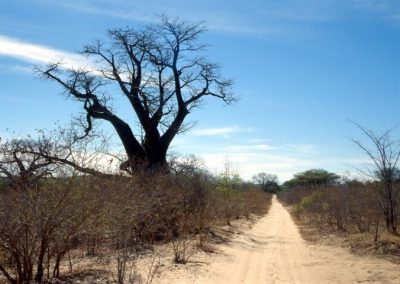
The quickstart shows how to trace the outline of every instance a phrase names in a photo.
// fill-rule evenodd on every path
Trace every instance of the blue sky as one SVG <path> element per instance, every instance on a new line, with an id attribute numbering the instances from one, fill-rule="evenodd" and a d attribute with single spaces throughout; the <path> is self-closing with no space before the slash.
<path id="1" fill-rule="evenodd" d="M 61 90 L 57 85 L 37 79 L 31 71 L 33 64 L 42 64 L 63 56 L 72 66 L 79 65 L 82 59 L 76 54 L 84 44 L 103 38 L 108 28 L 143 25 L 157 21 L 157 15 L 163 13 L 190 21 L 204 21 L 208 31 L 201 40 L 210 45 L 206 54 L 222 66 L 222 74 L 235 80 L 234 90 L 241 98 L 234 106 L 225 106 L 217 100 L 209 99 L 188 118 L 196 124 L 190 131 L 176 138 L 171 150 L 180 153 L 193 153 L 201 157 L 212 171 L 219 172 L 228 159 L 245 179 L 261 171 L 278 175 L 282 182 L 294 173 L 312 168 L 322 168 L 339 173 L 356 173 L 354 167 L 365 161 L 363 154 L 350 142 L 349 137 L 359 137 L 359 133 L 349 119 L 380 132 L 399 123 L 400 89 L 400 2 L 396 0 L 379 1 L 373 0 L 302 0 L 205 1 L 179 0 L 174 1 L 94 0 L 14 0 L 0 3 L 0 134 L 9 129 L 17 133 L 32 133 L 34 129 L 54 127 L 54 123 L 66 124 L 72 116 L 80 111 L 80 105 L 60 95 Z M 117 101 L 116 105 L 122 116 L 132 120 L 129 110 L 123 101 Z"/>

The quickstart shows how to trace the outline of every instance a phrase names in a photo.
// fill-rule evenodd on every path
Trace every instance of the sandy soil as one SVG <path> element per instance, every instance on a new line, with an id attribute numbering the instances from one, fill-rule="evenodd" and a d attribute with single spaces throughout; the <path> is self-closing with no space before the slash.
<path id="1" fill-rule="evenodd" d="M 353 255 L 343 249 L 339 248 L 307 244 L 301 237 L 297 228 L 286 209 L 274 198 L 270 212 L 256 223 L 251 229 L 240 234 L 227 244 L 223 245 L 220 253 L 194 258 L 192 263 L 185 266 L 177 267 L 171 270 L 165 269 L 154 279 L 154 283 L 249 283 L 253 284 L 258 283 L 358 283 L 364 282 L 373 283 L 400 283 L 400 266 L 384 260 Z"/>

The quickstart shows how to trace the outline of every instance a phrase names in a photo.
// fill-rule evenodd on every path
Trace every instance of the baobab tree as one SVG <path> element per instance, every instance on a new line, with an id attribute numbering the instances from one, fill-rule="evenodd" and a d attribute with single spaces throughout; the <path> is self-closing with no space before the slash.
<path id="1" fill-rule="evenodd" d="M 91 132 L 94 119 L 109 122 L 115 130 L 126 152 L 127 160 L 121 165 L 121 169 L 130 171 L 140 162 L 150 168 L 163 168 L 167 165 L 166 157 L 169 146 L 176 135 L 185 129 L 184 122 L 190 112 L 200 104 L 205 97 L 215 97 L 229 104 L 236 99 L 231 91 L 232 81 L 221 77 L 219 66 L 207 60 L 202 54 L 205 48 L 204 44 L 199 43 L 199 37 L 205 30 L 202 24 L 193 24 L 163 16 L 159 24 L 150 25 L 139 29 L 129 28 L 109 30 L 107 43 L 99 41 L 84 47 L 83 52 L 96 65 L 76 70 L 64 69 L 61 63 L 52 64 L 45 69 L 38 68 L 39 75 L 59 83 L 66 93 L 82 103 L 84 114 L 82 121 L 85 135 Z M 137 132 L 110 107 L 110 100 L 121 94 L 126 98 L 139 124 Z"/>

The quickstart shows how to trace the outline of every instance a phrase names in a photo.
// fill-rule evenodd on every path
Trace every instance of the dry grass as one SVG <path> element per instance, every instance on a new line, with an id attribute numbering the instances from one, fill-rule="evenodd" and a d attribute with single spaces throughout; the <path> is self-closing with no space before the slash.
<path id="1" fill-rule="evenodd" d="M 316 225 L 314 216 L 310 214 L 303 214 L 302 218 L 298 219 L 293 213 L 293 209 L 290 210 L 295 222 L 298 226 L 303 239 L 311 243 L 315 243 L 324 245 L 340 247 L 347 249 L 356 254 L 384 258 L 392 261 L 392 262 L 400 264 L 400 237 L 389 233 L 385 231 L 385 228 L 380 228 L 382 232 L 377 243 L 373 242 L 373 236 L 367 232 L 361 233 L 356 231 L 356 229 L 349 231 L 334 230 L 330 227 L 327 226 L 323 227 Z"/>
<path id="2" fill-rule="evenodd" d="M 385 223 L 385 216 L 383 211 L 379 204 L 380 200 L 378 195 L 381 184 L 377 183 L 367 183 L 353 182 L 351 183 L 329 186 L 294 188 L 280 194 L 281 201 L 288 206 L 292 216 L 297 223 L 304 238 L 308 241 L 321 243 L 327 245 L 333 245 L 347 248 L 354 253 L 362 255 L 372 255 L 387 258 L 397 263 L 400 263 L 400 235 L 391 233 Z M 396 186 L 394 189 L 399 190 Z"/>
<path id="3" fill-rule="evenodd" d="M 18 284 L 36 276 L 40 264 L 43 268 L 43 280 L 54 282 L 89 279 L 87 283 L 106 283 L 149 283 L 160 266 L 154 257 L 166 258 L 170 263 L 183 264 L 191 263 L 195 254 L 214 251 L 214 240 L 222 241 L 225 237 L 217 228 L 222 224 L 231 224 L 227 230 L 235 230 L 233 225 L 237 219 L 251 220 L 253 215 L 266 213 L 271 202 L 271 194 L 260 191 L 252 185 L 242 185 L 239 181 L 234 188 L 221 186 L 217 178 L 201 173 L 167 175 L 164 173 L 156 174 L 131 177 L 117 177 L 106 179 L 80 176 L 46 181 L 34 189 L 28 188 L 21 189 L 11 188 L 3 191 L 0 209 L 0 264 Z M 17 265 L 26 261 L 33 264 L 16 273 Z M 29 245 L 31 254 L 20 254 L 19 246 Z M 22 228 L 20 232 L 15 233 L 15 228 Z"/>
<path id="4" fill-rule="evenodd" d="M 200 249 L 196 243 L 194 238 L 190 245 L 189 249 L 197 252 L 183 265 L 171 261 L 171 257 L 174 253 L 173 247 L 170 242 L 156 245 L 150 250 L 144 250 L 137 254 L 134 261 L 131 265 L 134 281 L 126 283 L 141 283 L 162 282 L 163 276 L 166 272 L 173 275 L 178 275 L 185 271 L 185 273 L 196 275 L 199 266 L 207 265 L 210 254 L 220 253 L 219 246 L 230 242 L 233 237 L 251 228 L 253 225 L 261 216 L 251 214 L 249 218 L 233 220 L 231 225 L 227 225 L 222 221 L 219 225 L 215 225 L 211 228 L 207 237 L 207 247 L 209 250 Z M 63 276 L 58 279 L 53 279 L 47 283 L 59 284 L 80 283 L 119 283 L 115 277 L 116 271 L 116 263 L 115 258 L 110 258 L 109 255 L 99 256 L 90 256 L 82 257 L 82 252 L 78 250 L 71 253 L 74 257 L 74 264 L 73 273 L 69 272 L 69 265 L 65 260 L 61 267 L 61 273 Z"/>

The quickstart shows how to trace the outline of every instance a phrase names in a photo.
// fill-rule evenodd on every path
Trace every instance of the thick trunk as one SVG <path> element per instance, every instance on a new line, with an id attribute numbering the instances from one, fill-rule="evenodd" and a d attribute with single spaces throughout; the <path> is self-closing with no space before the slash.
<path id="1" fill-rule="evenodd" d="M 127 156 L 127 161 L 121 164 L 120 167 L 121 170 L 131 173 L 135 172 L 138 165 L 143 165 L 147 161 L 146 153 L 140 144 L 135 137 L 129 125 L 122 120 L 116 116 L 112 115 L 106 119 L 112 124 L 118 135 L 124 147 L 125 152 Z"/>
<path id="2" fill-rule="evenodd" d="M 142 147 L 135 137 L 129 125 L 117 117 L 113 115 L 109 120 L 113 126 L 117 133 L 124 147 L 126 153 L 129 159 L 135 159 L 141 160 L 145 159 L 146 155 Z"/>
<path id="3" fill-rule="evenodd" d="M 132 166 L 133 161 L 143 160 L 147 157 L 141 145 L 136 138 L 133 133 L 131 127 L 127 123 L 106 108 L 98 103 L 92 106 L 92 107 L 87 109 L 88 115 L 92 118 L 96 119 L 100 119 L 108 121 L 113 127 L 117 133 L 123 145 L 128 158 L 128 161 L 120 167 L 127 170 Z"/>
<path id="4" fill-rule="evenodd" d="M 168 166 L 166 158 L 166 152 L 164 149 L 154 148 L 153 148 L 151 153 L 148 158 L 148 167 L 153 170 L 159 170 L 163 171 L 166 170 Z"/>
<path id="5" fill-rule="evenodd" d="M 142 146 L 135 137 L 130 126 L 118 117 L 110 113 L 104 114 L 92 114 L 93 117 L 107 120 L 112 124 L 118 135 L 123 145 L 128 158 L 128 160 L 121 165 L 120 169 L 133 173 L 136 170 L 141 167 L 149 168 L 151 170 L 158 169 L 167 170 L 167 161 L 166 159 L 167 151 L 171 142 L 178 132 L 188 112 L 184 105 L 181 106 L 174 120 L 171 125 L 161 137 L 156 124 L 146 123 L 142 125 L 144 128 L 146 134 L 144 143 Z"/>
<path id="6" fill-rule="evenodd" d="M 171 142 L 178 133 L 184 121 L 184 120 L 189 112 L 186 108 L 182 106 L 179 110 L 176 117 L 175 118 L 171 125 L 165 133 L 160 137 L 159 142 L 159 161 L 166 165 L 166 155 Z"/>
<path id="7" fill-rule="evenodd" d="M 145 150 L 146 154 L 147 163 L 147 167 L 152 170 L 163 170 L 167 168 L 167 163 L 166 159 L 167 151 L 168 147 L 161 142 L 159 134 L 157 128 L 154 129 L 147 132 L 146 139 L 144 145 Z"/>

